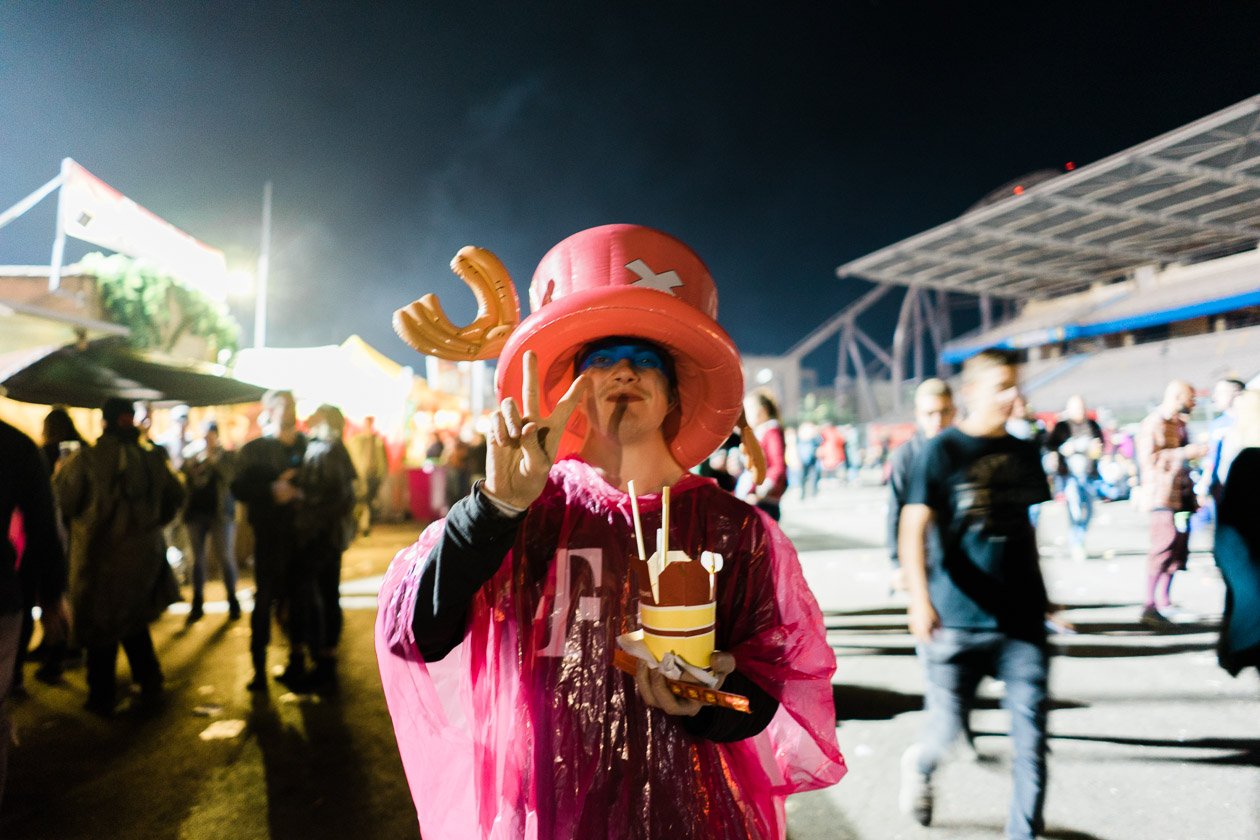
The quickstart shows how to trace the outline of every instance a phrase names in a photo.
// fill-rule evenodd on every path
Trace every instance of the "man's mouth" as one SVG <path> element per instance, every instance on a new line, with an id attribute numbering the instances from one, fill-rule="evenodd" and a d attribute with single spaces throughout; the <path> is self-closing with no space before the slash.
<path id="1" fill-rule="evenodd" d="M 606 399 L 606 401 L 619 404 L 627 404 L 633 402 L 643 401 L 643 398 L 637 395 L 623 392 L 609 395 Z"/>

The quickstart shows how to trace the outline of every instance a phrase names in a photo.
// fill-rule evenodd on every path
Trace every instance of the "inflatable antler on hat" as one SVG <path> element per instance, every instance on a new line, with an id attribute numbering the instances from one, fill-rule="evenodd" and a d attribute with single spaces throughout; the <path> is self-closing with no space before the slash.
<path id="1" fill-rule="evenodd" d="M 500 260 L 490 251 L 473 246 L 464 246 L 451 262 L 451 270 L 470 287 L 478 303 L 478 316 L 468 325 L 461 328 L 454 325 L 444 312 L 436 295 L 429 293 L 394 313 L 393 324 L 396 333 L 412 348 L 423 354 L 458 361 L 485 360 L 498 358 L 508 338 L 520 321 L 519 301 L 512 279 Z"/>

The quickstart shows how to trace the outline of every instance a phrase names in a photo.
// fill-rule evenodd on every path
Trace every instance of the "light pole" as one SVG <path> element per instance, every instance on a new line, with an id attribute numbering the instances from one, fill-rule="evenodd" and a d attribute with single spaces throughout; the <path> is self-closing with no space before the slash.
<path id="1" fill-rule="evenodd" d="M 256 294 L 254 328 L 254 348 L 262 348 L 266 346 L 267 301 L 271 224 L 272 182 L 268 181 L 264 186 L 261 245 L 256 276 Z"/>

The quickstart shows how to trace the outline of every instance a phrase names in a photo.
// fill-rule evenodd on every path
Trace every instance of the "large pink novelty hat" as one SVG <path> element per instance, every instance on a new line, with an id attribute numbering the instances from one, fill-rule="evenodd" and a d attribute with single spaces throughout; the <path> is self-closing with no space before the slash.
<path id="1" fill-rule="evenodd" d="M 607 225 L 575 233 L 552 248 L 539 264 L 530 286 L 531 314 L 513 330 L 501 353 L 495 381 L 499 397 L 521 397 L 524 351 L 537 353 L 542 387 L 541 409 L 548 414 L 572 382 L 574 357 L 586 343 L 611 336 L 632 336 L 652 341 L 668 349 L 674 358 L 680 407 L 667 418 L 664 431 L 678 465 L 688 469 L 706 459 L 731 433 L 739 421 L 743 392 L 743 378 L 739 354 L 732 340 L 717 323 L 717 292 L 709 271 L 696 254 L 682 242 L 662 232 L 635 225 Z M 579 450 L 586 432 L 586 418 L 576 411 L 560 442 L 559 455 Z"/>

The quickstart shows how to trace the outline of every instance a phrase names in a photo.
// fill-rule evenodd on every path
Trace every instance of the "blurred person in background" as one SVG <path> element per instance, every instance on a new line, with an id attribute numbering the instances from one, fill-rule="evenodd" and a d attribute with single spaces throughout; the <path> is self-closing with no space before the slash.
<path id="1" fill-rule="evenodd" d="M 1069 549 L 1073 560 L 1082 561 L 1087 558 L 1086 536 L 1092 516 L 1092 506 L 1098 474 L 1098 462 L 1103 450 L 1103 433 L 1097 422 L 1089 418 L 1084 398 L 1076 394 L 1068 399 L 1063 416 L 1056 424 L 1046 439 L 1047 454 L 1063 492 L 1069 520 Z"/>
<path id="2" fill-rule="evenodd" d="M 103 405 L 103 433 L 93 446 L 67 458 L 55 477 L 58 500 L 71 523 L 70 592 L 74 635 L 87 651 L 88 710 L 102 716 L 112 715 L 116 704 L 116 671 L 118 648 L 121 643 L 130 665 L 132 680 L 140 686 L 143 702 L 154 702 L 163 692 L 163 678 L 148 626 L 181 597 L 167 558 L 161 529 L 175 518 L 185 498 L 184 487 L 170 467 L 167 457 L 143 439 L 135 423 L 135 408 L 130 400 L 111 398 Z"/>
<path id="3" fill-rule="evenodd" d="M 820 475 L 819 450 L 823 441 L 818 426 L 810 421 L 803 421 L 797 429 L 796 442 L 796 449 L 800 465 L 800 496 L 802 500 L 818 494 Z"/>
<path id="4" fill-rule="evenodd" d="M 1161 404 L 1142 421 L 1136 441 L 1143 507 L 1149 512 L 1150 549 L 1148 554 L 1145 602 L 1139 621 L 1158 630 L 1174 624 L 1166 613 L 1171 607 L 1170 589 L 1175 573 L 1185 569 L 1189 551 L 1189 520 L 1197 505 L 1188 462 L 1207 453 L 1206 445 L 1189 443 L 1186 418 L 1196 405 L 1194 389 L 1187 381 L 1175 380 L 1167 385 Z"/>
<path id="5" fill-rule="evenodd" d="M 1039 451 L 1043 451 L 1047 433 L 1045 425 L 1036 415 L 1028 405 L 1022 393 L 1016 393 L 1010 416 L 1006 424 L 1006 432 L 1017 439 L 1029 441 L 1037 445 Z M 1029 508 L 1029 517 L 1035 529 L 1039 521 L 1040 503 Z"/>
<path id="6" fill-rule="evenodd" d="M 380 490 L 388 471 L 388 459 L 384 440 L 375 428 L 375 416 L 369 415 L 364 418 L 364 425 L 362 429 L 350 436 L 346 444 L 357 475 L 355 518 L 358 532 L 366 537 L 370 532 L 371 526 L 378 514 L 377 506 Z"/>
<path id="7" fill-rule="evenodd" d="M 343 553 L 356 535 L 355 509 L 357 476 L 344 442 L 345 418 L 337 406 L 320 405 L 307 423 L 311 436 L 296 483 L 302 493 L 295 519 L 298 548 L 291 570 L 287 597 L 290 605 L 290 672 L 286 679 L 290 688 L 323 691 L 336 687 L 336 652 L 343 626 L 340 590 Z M 300 657 L 304 647 L 315 665 L 308 674 Z"/>
<path id="8" fill-rule="evenodd" d="M 1260 514 L 1260 391 L 1244 390 L 1232 401 L 1234 421 L 1224 438 L 1224 453 L 1228 458 L 1219 504 L 1215 548 L 1216 562 L 1226 586 L 1226 594 L 1218 648 L 1218 661 L 1223 668 L 1236 677 L 1246 667 L 1260 668 Z"/>
<path id="9" fill-rule="evenodd" d="M 34 675 L 43 682 L 53 684 L 59 681 L 64 670 L 69 630 L 68 610 L 63 598 L 41 606 L 41 623 L 43 638 L 36 650 L 27 652 L 34 632 L 33 608 L 39 604 L 39 597 L 35 589 L 24 589 L 23 620 L 11 691 L 15 696 L 25 691 L 23 667 L 28 658 L 41 662 Z M 51 409 L 43 420 L 43 440 L 41 451 L 51 472 L 55 472 L 58 465 L 65 457 L 78 451 L 85 443 L 65 407 L 58 406 Z M 63 549 L 68 542 L 68 535 L 59 511 L 56 517 L 56 525 Z"/>
<path id="10" fill-rule="evenodd" d="M 1195 492 L 1204 521 L 1213 521 L 1226 477 L 1229 467 L 1228 454 L 1224 449 L 1225 438 L 1235 423 L 1236 414 L 1233 407 L 1234 400 L 1244 391 L 1245 384 L 1238 379 L 1229 378 L 1218 381 L 1213 388 L 1212 399 L 1213 407 L 1217 413 L 1209 425 L 1208 452 L 1203 462 L 1200 477 L 1195 486 Z"/>
<path id="11" fill-rule="evenodd" d="M 258 422 L 263 435 L 248 442 L 237 452 L 235 477 L 231 484 L 231 492 L 247 509 L 247 516 L 254 538 L 255 593 L 251 621 L 251 655 L 255 675 L 247 687 L 253 691 L 267 691 L 266 659 L 271 636 L 272 614 L 285 592 L 298 549 L 296 518 L 302 495 L 298 480 L 308 444 L 308 438 L 297 429 L 296 405 L 292 392 L 285 390 L 272 390 L 263 395 Z M 295 680 L 305 678 L 305 665 L 291 661 L 288 677 Z"/>
<path id="12" fill-rule="evenodd" d="M 765 478 L 760 485 L 752 486 L 752 471 L 744 471 L 737 495 L 742 495 L 745 500 L 767 513 L 777 522 L 781 514 L 781 499 L 787 488 L 787 467 L 785 455 L 785 439 L 779 419 L 779 408 L 773 397 L 767 391 L 760 390 L 750 393 L 744 400 L 744 410 L 748 421 L 765 456 L 766 464 Z"/>
<path id="13" fill-rule="evenodd" d="M 26 592 L 34 592 L 39 603 L 51 610 L 62 600 L 66 582 L 66 566 L 58 530 L 48 468 L 35 443 L 15 427 L 0 421 L 0 521 L 4 525 L 0 533 L 0 798 L 4 791 L 8 752 L 14 737 L 6 706 L 19 645 Z M 21 541 L 21 553 L 12 540 L 10 525 L 20 516 L 20 528 L 15 529 Z"/>
<path id="14" fill-rule="evenodd" d="M 892 453 L 889 481 L 890 493 L 888 507 L 886 539 L 893 571 L 890 586 L 891 591 L 904 591 L 905 583 L 898 552 L 898 526 L 910 484 L 912 468 L 927 442 L 953 424 L 955 413 L 952 388 L 943 380 L 932 378 L 921 383 L 915 391 L 914 404 L 916 427 L 916 433 Z"/>
<path id="15" fill-rule="evenodd" d="M 233 476 L 232 454 L 220 444 L 218 424 L 211 420 L 205 425 L 202 439 L 189 443 L 181 457 L 181 471 L 185 478 L 187 497 L 183 517 L 193 557 L 191 578 L 193 590 L 193 600 L 187 623 L 191 625 L 204 616 L 204 594 L 208 565 L 212 562 L 221 569 L 229 608 L 229 620 L 236 621 L 242 614 L 236 591 L 238 572 L 233 552 L 231 533 L 233 522 L 229 490 Z"/>

